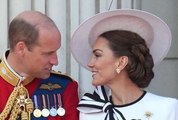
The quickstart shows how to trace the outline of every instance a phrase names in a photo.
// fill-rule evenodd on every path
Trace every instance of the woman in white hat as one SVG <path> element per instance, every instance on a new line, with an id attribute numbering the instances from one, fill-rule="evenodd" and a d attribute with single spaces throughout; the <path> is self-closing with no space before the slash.
<path id="1" fill-rule="evenodd" d="M 171 33 L 169 27 L 159 18 L 154 15 L 144 11 L 136 10 L 116 10 L 98 14 L 81 24 L 74 34 L 71 43 L 72 54 L 79 64 L 92 72 L 93 79 L 92 83 L 96 88 L 93 94 L 86 93 L 81 100 L 78 106 L 78 110 L 80 111 L 80 120 L 178 120 L 178 103 L 177 99 L 159 96 L 151 93 L 144 90 L 149 84 L 154 76 L 153 69 L 154 65 L 160 63 L 166 55 L 170 47 L 171 41 Z"/>

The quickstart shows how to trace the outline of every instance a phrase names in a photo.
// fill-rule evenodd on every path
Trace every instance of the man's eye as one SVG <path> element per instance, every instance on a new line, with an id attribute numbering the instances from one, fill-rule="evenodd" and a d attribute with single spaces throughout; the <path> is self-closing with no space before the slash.
<path id="1" fill-rule="evenodd" d="M 44 53 L 45 56 L 49 56 L 53 54 L 54 53 L 48 52 L 50 53 Z"/>

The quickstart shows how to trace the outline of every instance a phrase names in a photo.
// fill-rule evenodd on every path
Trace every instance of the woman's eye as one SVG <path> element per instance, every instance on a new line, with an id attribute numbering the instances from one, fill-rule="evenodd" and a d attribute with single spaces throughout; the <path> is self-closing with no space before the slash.
<path id="1" fill-rule="evenodd" d="M 95 54 L 95 57 L 101 57 L 101 55 L 99 54 Z"/>

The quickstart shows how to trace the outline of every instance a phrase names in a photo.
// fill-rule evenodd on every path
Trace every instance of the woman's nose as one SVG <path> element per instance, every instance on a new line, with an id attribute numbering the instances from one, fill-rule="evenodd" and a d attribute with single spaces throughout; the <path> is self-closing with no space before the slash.
<path id="1" fill-rule="evenodd" d="M 94 64 L 92 57 L 88 63 L 88 67 L 92 68 L 94 65 Z"/>

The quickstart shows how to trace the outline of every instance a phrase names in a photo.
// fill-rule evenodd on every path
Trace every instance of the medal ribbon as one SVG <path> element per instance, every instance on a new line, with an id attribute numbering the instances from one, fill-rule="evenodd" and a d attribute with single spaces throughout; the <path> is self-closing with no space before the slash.
<path id="1" fill-rule="evenodd" d="M 55 107 L 54 102 L 53 94 L 49 94 L 51 95 L 48 95 L 48 99 L 50 99 L 49 102 L 50 106 L 49 110 L 50 108 L 50 115 L 53 116 L 53 117 L 57 115 L 57 111 Z"/>
<path id="2" fill-rule="evenodd" d="M 47 108 L 46 102 L 45 95 L 42 95 L 43 108 Z"/>
<path id="3" fill-rule="evenodd" d="M 54 106 L 57 110 L 57 103 L 56 98 L 56 94 L 53 94 L 54 104 Z"/>
<path id="4" fill-rule="evenodd" d="M 45 95 L 42 95 L 43 106 L 42 113 L 43 118 L 44 117 L 48 117 L 50 113 L 49 109 L 47 109 L 49 104 L 47 106 L 46 102 Z M 47 99 L 47 104 L 48 102 L 48 100 L 49 96 Z M 46 97 L 47 97 L 47 96 L 46 95 Z"/>
<path id="5" fill-rule="evenodd" d="M 60 94 L 57 94 L 57 96 L 58 100 L 57 98 L 58 103 L 58 107 L 62 107 L 62 103 L 61 96 Z"/>
<path id="6" fill-rule="evenodd" d="M 46 97 L 47 95 L 47 104 L 49 110 L 50 108 L 50 104 L 49 95 L 47 93 Z"/>
<path id="7" fill-rule="evenodd" d="M 37 97 L 35 94 L 34 97 L 35 108 L 38 108 Z"/>

